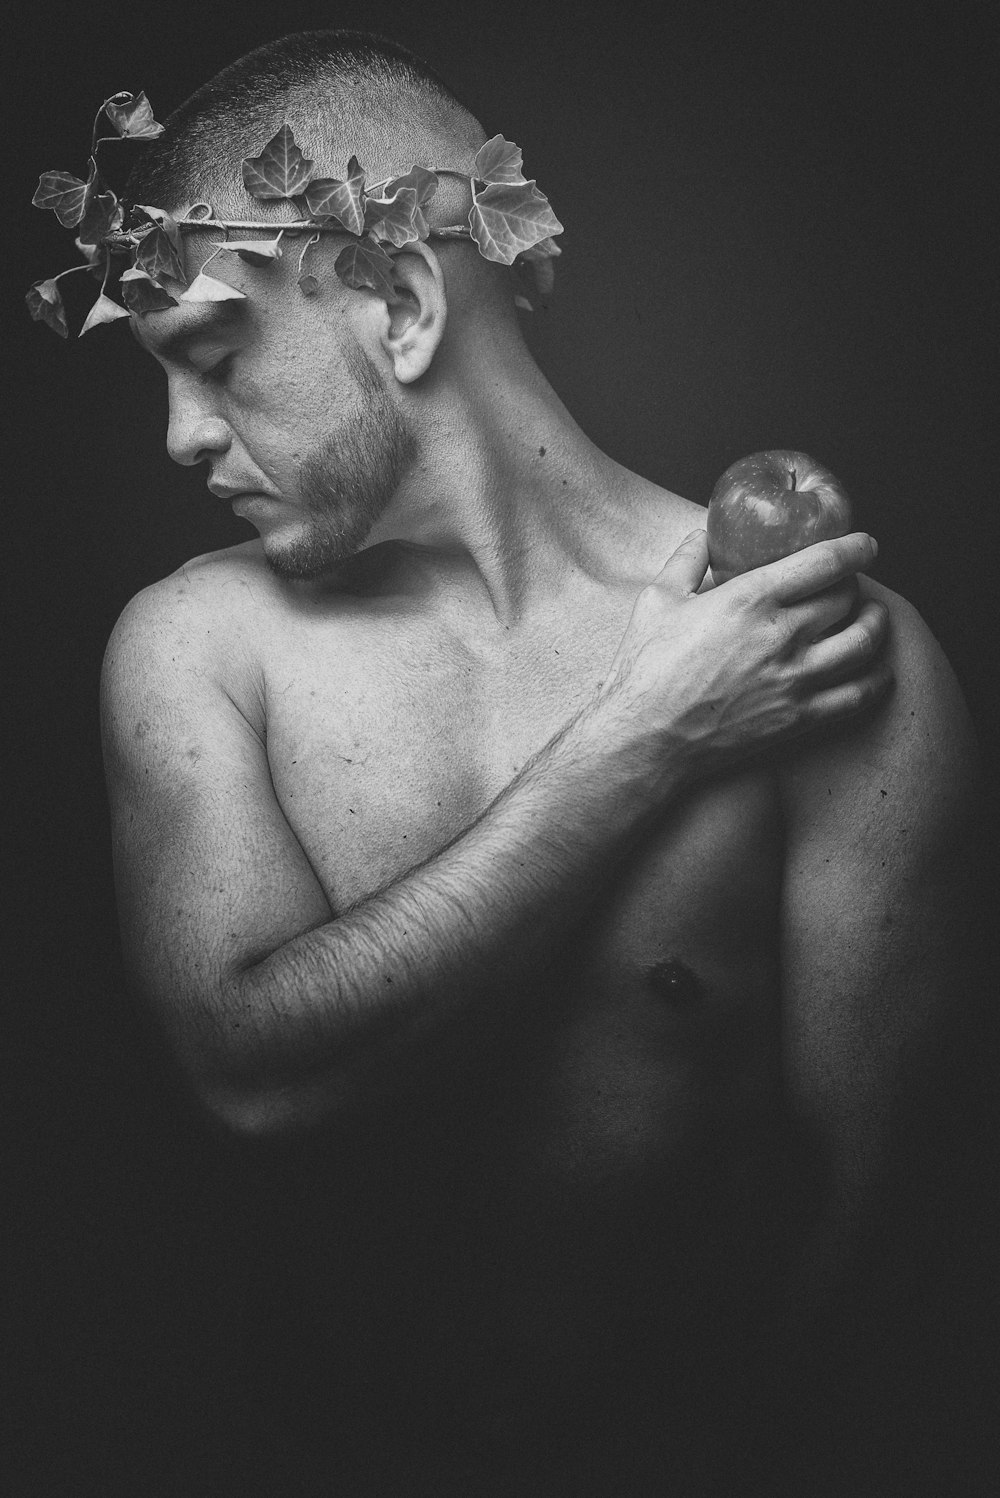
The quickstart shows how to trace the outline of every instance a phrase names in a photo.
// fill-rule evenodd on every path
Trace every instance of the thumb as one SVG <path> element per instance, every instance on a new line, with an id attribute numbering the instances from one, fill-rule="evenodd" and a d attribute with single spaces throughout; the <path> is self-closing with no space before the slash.
<path id="1" fill-rule="evenodd" d="M 671 555 L 654 581 L 655 585 L 668 588 L 682 594 L 694 594 L 704 581 L 708 567 L 707 532 L 700 528 L 688 534 Z"/>

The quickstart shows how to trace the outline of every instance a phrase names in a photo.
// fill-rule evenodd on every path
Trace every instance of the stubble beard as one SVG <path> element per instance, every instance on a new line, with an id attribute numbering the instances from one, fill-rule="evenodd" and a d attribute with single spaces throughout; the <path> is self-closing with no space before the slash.
<path id="1" fill-rule="evenodd" d="M 304 531 L 284 546 L 265 546 L 266 561 L 273 572 L 286 581 L 308 581 L 324 576 L 357 552 L 391 501 L 416 454 L 416 439 L 385 392 L 376 369 L 362 349 L 350 346 L 344 356 L 357 390 L 357 404 L 336 433 L 329 435 L 301 465 L 299 472 L 299 497 L 303 506 Z"/>

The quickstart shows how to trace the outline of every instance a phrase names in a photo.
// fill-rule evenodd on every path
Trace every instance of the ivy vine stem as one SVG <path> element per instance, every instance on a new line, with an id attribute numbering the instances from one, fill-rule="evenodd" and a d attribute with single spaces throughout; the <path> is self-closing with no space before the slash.
<path id="1" fill-rule="evenodd" d="M 87 263 L 73 266 L 57 274 L 49 279 L 54 282 L 68 275 L 83 271 L 89 272 L 92 268 L 91 263 Z M 105 274 L 104 282 L 106 285 L 107 279 L 107 268 Z M 110 266 L 110 257 L 108 257 L 108 266 Z"/>
<path id="2" fill-rule="evenodd" d="M 131 96 L 125 91 L 119 91 L 103 101 L 95 116 L 92 128 L 92 138 L 91 157 L 94 153 L 98 145 L 109 139 L 119 139 L 119 136 L 97 138 L 97 133 L 101 116 L 105 114 L 108 104 L 121 100 L 128 100 Z"/>
<path id="3" fill-rule="evenodd" d="M 176 220 L 180 229 L 201 228 L 243 231 L 276 231 L 280 234 L 299 234 L 303 233 L 318 234 L 323 232 L 345 234 L 350 233 L 337 223 L 325 224 L 302 220 L 289 222 L 220 220 L 213 218 Z M 431 228 L 429 232 L 431 238 L 472 238 L 471 229 L 465 224 Z M 131 236 L 126 233 L 108 237 L 109 241 L 122 243 L 131 242 Z"/>
<path id="4" fill-rule="evenodd" d="M 523 178 L 521 148 L 498 134 L 479 148 L 472 169 L 412 167 L 405 175 L 368 183 L 355 155 L 348 162 L 346 182 L 315 177 L 286 122 L 256 156 L 243 159 L 242 181 L 254 199 L 284 199 L 287 213 L 310 214 L 309 183 L 317 190 L 315 216 L 285 220 L 222 220 L 207 201 L 188 206 L 179 222 L 161 209 L 119 201 L 114 191 L 104 190 L 95 158 L 101 144 L 117 140 L 148 141 L 163 133 L 144 93 L 117 91 L 103 100 L 93 119 L 88 180 L 58 170 L 42 174 L 32 203 L 55 212 L 64 228 L 83 226 L 77 243 L 88 259 L 30 287 L 27 298 L 30 315 L 66 336 L 66 318 L 56 282 L 74 272 L 89 271 L 101 281 L 101 299 L 106 297 L 114 257 L 131 254 L 139 286 L 124 294 L 129 310 L 141 312 L 173 303 L 155 277 L 173 277 L 178 268 L 181 229 L 222 230 L 223 242 L 215 241 L 199 275 L 226 246 L 254 265 L 279 258 L 281 237 L 307 236 L 298 257 L 299 284 L 306 295 L 314 295 L 320 286 L 315 276 L 303 274 L 307 252 L 325 232 L 348 237 L 353 242 L 339 254 L 334 270 L 346 287 L 393 297 L 391 253 L 419 240 L 474 241 L 486 259 L 509 266 L 533 249 L 534 271 L 543 295 L 553 280 L 550 256 L 559 252 L 551 240 L 563 230 L 535 181 Z M 472 207 L 466 222 L 429 227 L 423 211 L 440 177 L 453 178 L 472 190 Z M 271 242 L 263 254 L 255 254 L 253 244 L 232 245 L 230 236 L 241 231 L 268 236 Z M 122 317 L 98 304 L 82 330 Z M 194 300 L 245 294 L 216 284 Z M 100 136 L 102 117 L 114 133 Z M 135 223 L 137 211 L 151 222 Z M 142 287 L 148 281 L 159 300 Z"/>
<path id="5" fill-rule="evenodd" d="M 306 242 L 300 254 L 298 263 L 297 274 L 301 277 L 303 273 L 303 269 L 306 255 L 310 247 L 319 241 L 319 232 L 314 232 Z"/>

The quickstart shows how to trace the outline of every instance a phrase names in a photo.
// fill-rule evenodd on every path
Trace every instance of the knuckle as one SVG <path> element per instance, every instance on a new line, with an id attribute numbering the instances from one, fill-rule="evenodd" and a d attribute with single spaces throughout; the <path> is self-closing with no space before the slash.
<path id="1" fill-rule="evenodd" d="M 846 712 L 855 713 L 859 711 L 865 706 L 869 699 L 866 679 L 859 678 L 845 684 L 842 689 L 842 700 Z"/>
<path id="2" fill-rule="evenodd" d="M 633 611 L 636 618 L 641 620 L 652 619 L 659 614 L 662 607 L 662 586 L 653 581 L 643 587 L 636 598 Z"/>
<path id="3" fill-rule="evenodd" d="M 859 619 L 854 626 L 855 648 L 857 653 L 863 658 L 867 658 L 874 653 L 877 645 L 877 638 L 874 628 L 868 621 Z"/>
<path id="4" fill-rule="evenodd" d="M 821 721 L 823 717 L 821 700 L 814 696 L 806 696 L 799 702 L 797 710 L 798 721 L 802 727 L 808 727 Z"/>
<path id="5" fill-rule="evenodd" d="M 767 615 L 767 622 L 772 637 L 777 643 L 779 649 L 785 652 L 799 643 L 801 629 L 799 621 L 786 610 L 775 608 Z"/>
<path id="6" fill-rule="evenodd" d="M 726 614 L 730 618 L 745 614 L 757 602 L 758 590 L 745 574 L 737 580 L 731 580 L 725 587 L 725 592 L 719 594 Z"/>
<path id="7" fill-rule="evenodd" d="M 843 569 L 839 554 L 830 546 L 824 546 L 818 553 L 815 559 L 815 564 L 820 578 L 826 581 L 831 587 L 841 580 Z"/>

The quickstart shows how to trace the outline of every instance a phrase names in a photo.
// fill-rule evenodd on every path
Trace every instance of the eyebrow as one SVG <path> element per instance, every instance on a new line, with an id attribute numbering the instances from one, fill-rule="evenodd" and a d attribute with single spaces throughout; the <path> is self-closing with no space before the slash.
<path id="1" fill-rule="evenodd" d="M 135 319 L 130 319 L 130 329 L 135 340 L 143 350 L 158 358 L 175 359 L 193 342 L 211 332 L 226 330 L 245 316 L 241 302 L 227 299 L 223 302 L 213 303 L 191 316 L 187 322 L 156 340 L 155 348 L 144 342 Z"/>

